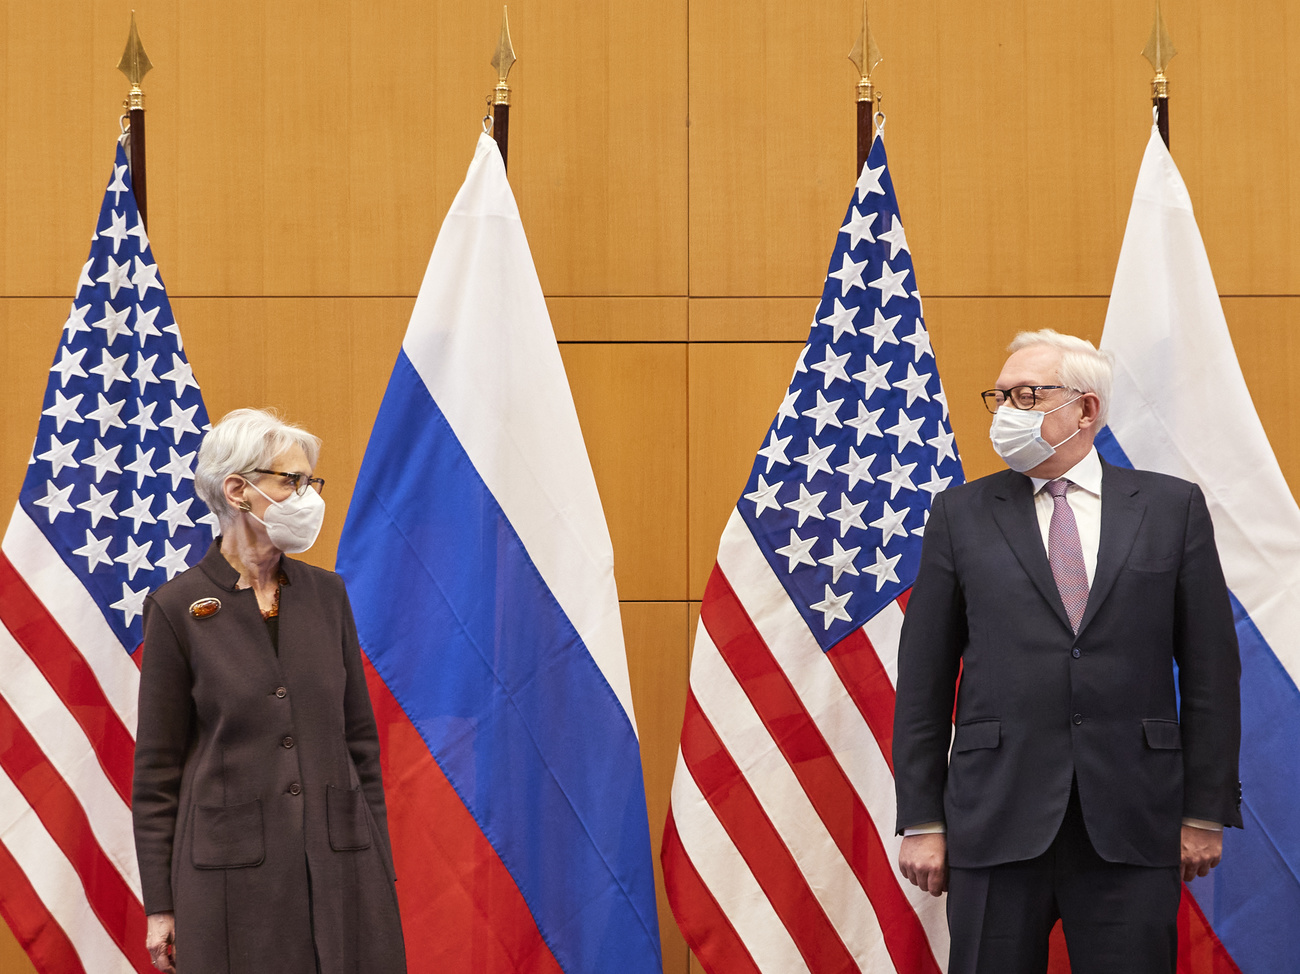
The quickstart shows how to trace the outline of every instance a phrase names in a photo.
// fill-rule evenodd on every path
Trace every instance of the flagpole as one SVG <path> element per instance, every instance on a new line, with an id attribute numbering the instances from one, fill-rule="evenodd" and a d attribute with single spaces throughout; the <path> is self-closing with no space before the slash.
<path id="1" fill-rule="evenodd" d="M 498 146 L 504 165 L 508 167 L 509 124 L 510 118 L 510 89 L 506 79 L 516 59 L 510 38 L 507 9 L 503 4 L 503 16 L 498 46 L 491 63 L 498 73 L 498 80 L 493 92 L 492 101 L 492 135 Z"/>
<path id="2" fill-rule="evenodd" d="M 1168 86 L 1165 70 L 1169 62 L 1177 53 L 1168 34 L 1161 13 L 1159 0 L 1156 0 L 1155 17 L 1150 37 L 1142 53 L 1155 70 L 1155 75 L 1151 83 L 1152 103 L 1156 113 L 1156 124 L 1167 149 L 1170 143 L 1169 122 Z"/>
<path id="3" fill-rule="evenodd" d="M 128 142 L 131 177 L 141 222 L 147 228 L 146 177 L 146 148 L 144 94 L 141 88 L 142 78 L 153 67 L 140 40 L 133 9 L 131 16 L 130 30 L 126 47 L 117 67 L 132 84 L 124 105 L 129 115 Z"/>
<path id="4" fill-rule="evenodd" d="M 862 1 L 862 29 L 848 57 L 857 69 L 860 78 L 856 87 L 856 174 L 861 172 L 870 151 L 874 130 L 873 120 L 881 96 L 876 92 L 870 76 L 881 57 L 868 26 L 867 0 Z"/>

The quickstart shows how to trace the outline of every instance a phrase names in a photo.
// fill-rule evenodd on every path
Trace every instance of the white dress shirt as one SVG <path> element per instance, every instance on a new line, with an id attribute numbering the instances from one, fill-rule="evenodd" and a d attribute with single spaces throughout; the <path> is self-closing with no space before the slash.
<path id="1" fill-rule="evenodd" d="M 1067 489 L 1066 498 L 1074 514 L 1079 534 L 1089 586 L 1093 584 L 1100 541 L 1102 498 L 1102 467 L 1095 447 L 1059 479 L 1070 480 L 1071 486 Z M 1035 508 L 1045 552 L 1048 548 L 1049 527 L 1054 507 L 1054 498 L 1044 488 L 1049 480 L 1031 477 Z M 904 836 L 946 832 L 944 823 L 935 822 L 904 829 Z M 1197 819 L 1183 818 L 1183 824 L 1214 831 L 1222 831 L 1222 824 Z"/>

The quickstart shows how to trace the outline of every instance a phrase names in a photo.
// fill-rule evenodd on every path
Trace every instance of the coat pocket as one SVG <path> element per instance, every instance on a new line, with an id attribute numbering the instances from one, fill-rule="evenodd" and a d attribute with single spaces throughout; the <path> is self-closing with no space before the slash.
<path id="1" fill-rule="evenodd" d="M 240 868 L 260 865 L 265 857 L 263 818 L 260 799 L 245 803 L 225 806 L 196 806 L 193 817 L 192 861 L 196 868 L 210 869 Z"/>
<path id="2" fill-rule="evenodd" d="M 327 825 L 331 848 L 336 851 L 354 851 L 369 848 L 371 844 L 368 811 L 363 792 L 359 789 L 349 790 L 326 785 Z"/>
<path id="3" fill-rule="evenodd" d="M 958 726 L 953 748 L 955 753 L 979 749 L 992 749 L 1000 746 L 1000 718 L 985 718 L 964 722 Z"/>
<path id="4" fill-rule="evenodd" d="M 1181 749 L 1181 737 L 1179 724 L 1176 720 L 1162 719 L 1146 719 L 1142 720 L 1145 737 L 1148 747 L 1159 750 L 1174 750 Z"/>

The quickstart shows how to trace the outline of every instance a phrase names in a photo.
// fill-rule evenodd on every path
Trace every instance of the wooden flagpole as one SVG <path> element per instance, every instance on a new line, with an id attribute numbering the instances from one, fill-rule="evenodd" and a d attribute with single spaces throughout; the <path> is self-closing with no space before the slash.
<path id="1" fill-rule="evenodd" d="M 849 55 L 859 74 L 859 79 L 856 89 L 856 166 L 855 177 L 860 174 L 869 154 L 874 134 L 874 117 L 879 105 L 880 96 L 871 80 L 871 74 L 882 58 L 871 35 L 868 24 L 867 0 L 863 0 L 861 33 Z"/>
<path id="2" fill-rule="evenodd" d="M 141 221 L 147 231 L 146 150 L 144 95 L 140 85 L 144 76 L 153 67 L 141 43 L 133 10 L 131 16 L 130 31 L 126 47 L 117 67 L 132 84 L 124 105 L 129 115 L 128 142 L 130 170 L 134 192 Z"/>
<path id="3" fill-rule="evenodd" d="M 1168 86 L 1165 70 L 1169 62 L 1177 53 L 1168 34 L 1161 13 L 1159 0 L 1156 0 L 1155 17 L 1150 37 L 1142 53 L 1151 64 L 1156 73 L 1152 81 L 1152 103 L 1156 111 L 1156 124 L 1167 149 L 1170 142 L 1169 121 Z"/>
<path id="4" fill-rule="evenodd" d="M 492 101 L 492 135 L 498 145 L 503 163 L 508 169 L 509 126 L 510 116 L 510 89 L 506 79 L 516 59 L 511 42 L 508 23 L 507 9 L 503 4 L 503 17 L 498 46 L 491 63 L 498 73 L 498 80 L 493 92 Z"/>

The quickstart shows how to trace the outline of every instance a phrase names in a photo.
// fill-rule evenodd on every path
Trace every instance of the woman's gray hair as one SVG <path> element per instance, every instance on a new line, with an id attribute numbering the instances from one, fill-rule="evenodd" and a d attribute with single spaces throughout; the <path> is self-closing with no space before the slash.
<path id="1" fill-rule="evenodd" d="M 313 469 L 319 457 L 321 442 L 319 438 L 296 425 L 284 421 L 272 410 L 245 408 L 228 412 L 204 438 L 199 449 L 195 473 L 195 492 L 217 517 L 223 528 L 233 520 L 234 513 L 224 498 L 224 481 L 229 476 L 268 467 L 276 457 L 297 446 L 302 449 Z"/>
<path id="2" fill-rule="evenodd" d="M 1112 385 L 1113 367 L 1110 353 L 1098 349 L 1085 339 L 1060 333 L 1052 329 L 1019 332 L 1007 348 L 1012 353 L 1034 346 L 1048 346 L 1061 352 L 1058 375 L 1061 384 L 1076 391 L 1096 393 L 1100 403 L 1097 424 L 1098 429 L 1107 422 Z"/>

